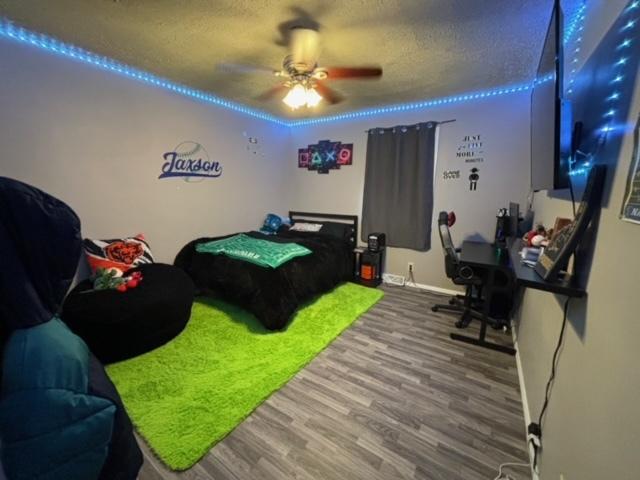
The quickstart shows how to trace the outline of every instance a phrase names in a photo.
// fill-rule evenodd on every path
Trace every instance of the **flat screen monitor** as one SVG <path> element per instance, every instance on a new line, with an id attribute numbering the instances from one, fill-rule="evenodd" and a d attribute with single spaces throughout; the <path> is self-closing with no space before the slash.
<path id="1" fill-rule="evenodd" d="M 533 190 L 545 190 L 567 188 L 569 184 L 571 121 L 567 117 L 568 104 L 564 104 L 562 98 L 563 80 L 563 16 L 559 0 L 555 0 L 537 71 L 531 99 L 531 186 Z"/>
<path id="2" fill-rule="evenodd" d="M 518 228 L 519 224 L 519 203 L 509 202 L 509 235 L 512 237 L 519 237 L 519 232 Z"/>

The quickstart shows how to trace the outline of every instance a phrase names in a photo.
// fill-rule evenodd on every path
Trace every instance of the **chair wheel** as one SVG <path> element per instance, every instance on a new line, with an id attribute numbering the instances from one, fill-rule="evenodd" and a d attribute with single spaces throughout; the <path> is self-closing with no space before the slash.
<path id="1" fill-rule="evenodd" d="M 462 316 L 460 320 L 458 320 L 455 324 L 456 327 L 461 329 L 464 328 L 468 327 L 472 320 L 472 316 L 467 312 L 465 312 Z"/>
<path id="2" fill-rule="evenodd" d="M 508 324 L 501 322 L 498 322 L 491 324 L 491 326 L 494 330 L 500 330 L 504 333 L 508 333 L 509 332 L 509 328 Z"/>
<path id="3" fill-rule="evenodd" d="M 432 308 L 431 306 L 431 311 L 434 312 L 438 312 L 438 310 L 439 310 L 437 306 L 433 306 Z"/>

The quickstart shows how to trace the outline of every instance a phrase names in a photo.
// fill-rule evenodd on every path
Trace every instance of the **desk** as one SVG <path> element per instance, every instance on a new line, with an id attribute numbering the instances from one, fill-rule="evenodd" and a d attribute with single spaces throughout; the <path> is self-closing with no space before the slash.
<path id="1" fill-rule="evenodd" d="M 509 258 L 506 252 L 497 249 L 491 244 L 485 242 L 463 241 L 459 259 L 461 263 L 472 266 L 496 268 L 502 269 L 509 267 Z"/>
<path id="2" fill-rule="evenodd" d="M 533 268 L 521 263 L 519 253 L 522 249 L 524 245 L 523 240 L 518 238 L 509 238 L 507 243 L 511 266 L 513 270 L 516 283 L 516 286 L 532 288 L 536 289 L 578 298 L 586 296 L 586 291 L 578 286 L 574 278 L 568 277 L 553 282 L 545 280 L 535 272 Z"/>
<path id="3" fill-rule="evenodd" d="M 513 287 L 513 272 L 511 268 L 509 255 L 506 251 L 497 249 L 490 243 L 465 241 L 463 242 L 459 259 L 461 265 L 467 265 L 474 269 L 485 273 L 485 282 L 483 286 L 483 294 L 484 300 L 480 332 L 478 338 L 471 337 L 454 333 L 450 334 L 452 339 L 513 355 L 516 353 L 515 349 L 486 341 L 486 333 L 491 303 L 496 293 L 512 291 Z"/>
<path id="4" fill-rule="evenodd" d="M 570 277 L 555 281 L 546 281 L 535 272 L 533 268 L 521 263 L 519 253 L 524 245 L 522 239 L 516 238 L 510 238 L 507 242 L 507 250 L 500 250 L 488 243 L 467 241 L 463 242 L 459 259 L 461 265 L 467 265 L 477 270 L 486 272 L 486 282 L 482 285 L 485 299 L 483 307 L 481 327 L 479 337 L 475 338 L 457 334 L 450 334 L 452 339 L 499 351 L 510 354 L 515 354 L 515 349 L 491 343 L 486 340 L 486 329 L 488 321 L 490 307 L 494 294 L 506 292 L 518 287 L 525 287 L 578 298 L 586 296 L 586 291 L 578 286 L 574 278 Z"/>

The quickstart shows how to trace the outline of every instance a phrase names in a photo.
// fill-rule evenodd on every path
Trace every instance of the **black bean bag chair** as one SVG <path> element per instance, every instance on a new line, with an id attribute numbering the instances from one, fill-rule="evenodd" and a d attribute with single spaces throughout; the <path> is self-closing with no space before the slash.
<path id="1" fill-rule="evenodd" d="M 194 285 L 189 276 L 179 268 L 164 264 L 145 264 L 129 271 L 127 275 L 139 270 L 143 274 L 143 279 L 136 288 L 121 292 L 114 290 L 93 290 L 91 280 L 86 280 L 78 284 L 69 294 L 64 302 L 61 317 L 71 330 L 83 339 L 97 358 L 104 363 L 111 363 L 134 357 L 159 347 L 177 336 L 185 327 L 189 319 L 194 296 Z"/>

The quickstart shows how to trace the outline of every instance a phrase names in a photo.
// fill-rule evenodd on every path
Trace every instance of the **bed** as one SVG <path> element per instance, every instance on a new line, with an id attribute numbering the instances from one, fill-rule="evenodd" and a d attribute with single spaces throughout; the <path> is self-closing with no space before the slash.
<path id="1" fill-rule="evenodd" d="M 279 243 L 295 243 L 311 250 L 310 254 L 294 258 L 276 268 L 266 268 L 244 260 L 235 259 L 225 255 L 216 255 L 198 252 L 196 248 L 199 244 L 231 237 L 236 234 L 219 237 L 206 237 L 193 240 L 183 247 L 173 263 L 184 270 L 190 276 L 201 293 L 214 295 L 239 306 L 254 314 L 268 330 L 277 330 L 285 328 L 298 308 L 316 296 L 326 292 L 343 282 L 354 278 L 354 260 L 353 253 L 357 240 L 358 216 L 289 211 L 289 215 L 293 223 L 308 222 L 323 224 L 320 232 L 281 231 L 276 235 L 268 235 L 258 232 L 244 232 L 249 237 Z"/>

